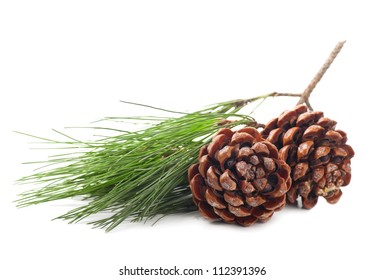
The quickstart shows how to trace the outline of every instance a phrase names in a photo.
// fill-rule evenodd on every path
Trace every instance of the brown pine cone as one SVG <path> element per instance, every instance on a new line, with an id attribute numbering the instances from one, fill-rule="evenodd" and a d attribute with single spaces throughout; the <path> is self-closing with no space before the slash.
<path id="1" fill-rule="evenodd" d="M 336 122 L 328 118 L 324 117 L 322 112 L 309 112 L 305 105 L 298 105 L 292 110 L 283 112 L 279 117 L 272 120 L 267 124 L 262 132 L 262 136 L 275 145 L 279 150 L 279 157 L 291 166 L 292 187 L 287 194 L 288 203 L 296 204 L 298 197 L 301 197 L 303 208 L 309 209 L 315 206 L 319 196 L 323 196 L 328 202 L 334 204 L 339 200 L 342 194 L 340 187 L 348 185 L 351 179 L 351 169 L 350 165 L 354 152 L 350 145 L 346 145 L 347 137 L 346 133 L 340 130 L 335 130 Z"/>
<path id="2" fill-rule="evenodd" d="M 254 127 L 245 127 L 235 132 L 227 128 L 221 128 L 213 138 L 211 144 L 201 147 L 198 163 L 191 166 L 188 171 L 189 180 L 194 202 L 198 207 L 200 212 L 204 217 L 214 220 L 221 220 L 228 223 L 237 223 L 244 226 L 249 226 L 257 222 L 264 222 L 270 219 L 274 212 L 284 208 L 286 201 L 286 193 L 291 186 L 290 167 L 283 161 L 278 159 L 278 150 L 274 145 L 262 139 L 259 132 Z"/>

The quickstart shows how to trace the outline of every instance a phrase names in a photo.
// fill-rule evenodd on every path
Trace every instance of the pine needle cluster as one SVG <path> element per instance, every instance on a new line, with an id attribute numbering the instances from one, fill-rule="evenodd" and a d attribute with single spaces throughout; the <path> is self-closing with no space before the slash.
<path id="1" fill-rule="evenodd" d="M 169 112 L 176 116 L 164 118 L 155 116 L 123 117 L 107 118 L 116 121 L 146 121 L 148 127 L 135 131 L 116 130 L 116 135 L 103 137 L 94 141 L 83 142 L 66 135 L 69 141 L 59 141 L 35 137 L 49 144 L 60 144 L 60 149 L 65 148 L 74 151 L 51 157 L 43 163 L 43 168 L 31 175 L 21 178 L 18 183 L 38 184 L 42 187 L 21 193 L 17 203 L 21 207 L 73 197 L 85 198 L 86 204 L 68 212 L 58 218 L 73 222 L 77 222 L 101 212 L 107 212 L 109 217 L 92 219 L 90 223 L 97 227 L 111 230 L 127 219 L 133 222 L 140 221 L 169 214 L 196 211 L 188 185 L 187 170 L 190 165 L 196 162 L 200 148 L 209 141 L 217 130 L 222 127 L 232 128 L 241 125 L 249 125 L 257 123 L 252 117 L 239 113 L 239 110 L 251 102 L 264 99 L 275 94 L 269 94 L 250 99 L 229 101 L 215 104 L 191 113 L 184 113 L 165 110 L 145 105 L 139 105 Z M 110 127 L 104 129 L 113 131 Z"/>

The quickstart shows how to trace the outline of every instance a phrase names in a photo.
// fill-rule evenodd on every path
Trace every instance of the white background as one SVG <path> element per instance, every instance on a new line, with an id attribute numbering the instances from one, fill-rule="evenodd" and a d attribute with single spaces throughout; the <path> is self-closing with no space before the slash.
<path id="1" fill-rule="evenodd" d="M 194 267 L 212 270 L 213 266 L 266 266 L 267 275 L 259 279 L 383 279 L 383 224 L 382 139 L 383 53 L 384 45 L 382 27 L 384 23 L 379 1 L 229 1 L 0 1 L 0 110 L 1 133 L 0 220 L 0 279 L 148 279 L 118 276 L 118 270 L 125 265 L 131 267 Z M 130 116 L 138 110 L 118 101 L 126 100 L 179 110 L 191 110 L 218 101 L 251 97 L 274 91 L 297 93 L 304 89 L 334 46 L 339 40 L 348 40 L 341 53 L 314 92 L 311 101 L 313 106 L 338 122 L 338 128 L 345 130 L 356 153 L 352 162 L 353 178 L 338 204 L 330 205 L 321 200 L 311 211 L 289 208 L 276 214 L 270 222 L 246 228 L 213 224 L 194 214 L 168 217 L 155 225 L 125 223 L 109 234 L 82 223 L 73 225 L 50 220 L 76 206 L 72 200 L 20 209 L 12 202 L 20 192 L 29 187 L 13 185 L 16 179 L 33 171 L 33 166 L 21 165 L 21 162 L 44 159 L 54 151 L 31 150 L 30 139 L 12 132 L 16 130 L 43 136 L 54 136 L 51 127 L 61 130 L 68 126 L 87 126 L 90 122 L 105 116 Z M 295 105 L 296 99 L 280 98 L 265 102 L 254 115 L 261 123 Z M 249 276 L 218 277 L 214 279 L 255 279 Z M 64 131 L 82 137 L 81 130 Z M 207 275 L 203 277 L 182 277 L 186 279 L 212 279 Z"/>

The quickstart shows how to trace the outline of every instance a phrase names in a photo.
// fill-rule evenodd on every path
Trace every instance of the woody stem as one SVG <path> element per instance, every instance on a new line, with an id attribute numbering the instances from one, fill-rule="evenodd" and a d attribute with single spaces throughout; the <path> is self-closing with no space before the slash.
<path id="1" fill-rule="evenodd" d="M 312 112 L 312 107 L 309 102 L 309 98 L 313 90 L 331 65 L 341 50 L 343 46 L 346 41 L 340 41 L 334 48 L 327 59 L 323 65 L 316 74 L 302 94 L 297 104 L 300 104 L 305 103 Z"/>

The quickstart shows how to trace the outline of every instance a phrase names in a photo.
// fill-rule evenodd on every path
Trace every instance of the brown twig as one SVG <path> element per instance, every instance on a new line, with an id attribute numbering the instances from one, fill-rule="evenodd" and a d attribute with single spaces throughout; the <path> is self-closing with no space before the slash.
<path id="1" fill-rule="evenodd" d="M 300 97 L 303 95 L 299 93 L 285 93 L 273 92 L 267 94 L 258 96 L 253 98 L 245 99 L 240 99 L 236 105 L 236 107 L 241 107 L 245 105 L 256 101 L 256 100 L 265 99 L 269 97 L 277 97 L 281 96 L 294 97 Z"/>
<path id="2" fill-rule="evenodd" d="M 342 41 L 338 43 L 330 54 L 328 58 L 320 69 L 309 84 L 302 94 L 297 104 L 299 104 L 306 103 L 306 104 L 311 111 L 313 110 L 309 102 L 309 98 L 313 90 L 316 86 L 335 59 L 346 41 Z"/>
<path id="3" fill-rule="evenodd" d="M 274 92 L 270 94 L 272 95 L 271 96 L 275 97 L 280 96 L 295 97 L 300 97 L 303 95 L 299 93 L 284 93 Z"/>
<path id="4" fill-rule="evenodd" d="M 309 110 L 313 111 L 313 109 L 309 102 L 309 98 L 312 92 L 321 79 L 331 65 L 338 54 L 341 50 L 346 41 L 340 41 L 334 48 L 330 54 L 325 62 L 320 69 L 316 74 L 307 87 L 302 93 L 286 93 L 274 92 L 252 98 L 246 99 L 240 99 L 235 102 L 234 105 L 237 108 L 242 107 L 257 100 L 263 99 L 264 100 L 269 97 L 287 96 L 290 97 L 298 97 L 300 98 L 297 104 L 301 104 L 305 103 L 309 109 Z"/>

